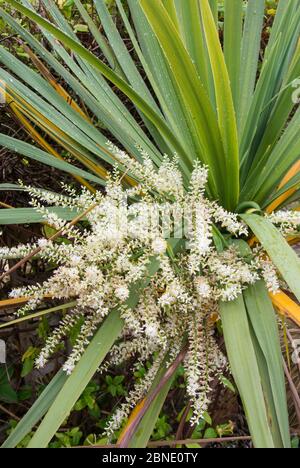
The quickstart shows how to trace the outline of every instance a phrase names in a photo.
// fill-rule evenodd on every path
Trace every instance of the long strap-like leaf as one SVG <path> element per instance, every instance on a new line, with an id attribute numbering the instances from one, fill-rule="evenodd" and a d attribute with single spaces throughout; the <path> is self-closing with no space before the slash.
<path id="1" fill-rule="evenodd" d="M 52 380 L 45 389 L 28 412 L 18 424 L 14 430 L 4 443 L 1 448 L 15 448 L 34 427 L 41 419 L 46 413 L 55 399 L 57 395 L 69 377 L 61 370 Z"/>
<path id="2" fill-rule="evenodd" d="M 110 312 L 108 316 L 94 337 L 58 395 L 38 429 L 29 444 L 27 448 L 44 448 L 51 440 L 55 433 L 70 413 L 74 405 L 105 358 L 109 351 L 120 334 L 124 324 L 120 314 L 119 307 Z M 151 259 L 148 269 L 148 273 L 147 278 L 139 282 L 132 288 L 130 296 L 126 305 L 130 308 L 135 308 L 139 300 L 139 296 L 147 285 L 152 277 L 159 268 L 159 263 L 157 259 Z"/>
<path id="3" fill-rule="evenodd" d="M 272 261 L 279 271 L 299 301 L 300 301 L 300 284 L 299 280 L 300 276 L 300 261 L 296 253 L 289 245 L 272 223 L 265 218 L 252 214 L 246 214 L 241 217 L 248 225 L 264 247 Z"/>

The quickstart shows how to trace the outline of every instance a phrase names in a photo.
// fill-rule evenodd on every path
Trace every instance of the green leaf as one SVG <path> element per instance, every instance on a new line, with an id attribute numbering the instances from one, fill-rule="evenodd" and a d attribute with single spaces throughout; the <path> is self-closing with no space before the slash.
<path id="1" fill-rule="evenodd" d="M 40 223 L 46 220 L 35 208 L 20 208 L 8 209 L 2 208 L 4 209 L 0 209 L 0 225 L 23 224 Z M 57 214 L 61 218 L 65 220 L 71 220 L 76 217 L 79 213 L 76 211 L 66 208 L 61 208 L 49 207 L 48 212 Z"/>
<path id="2" fill-rule="evenodd" d="M 97 26 L 91 18 L 88 13 L 86 9 L 83 5 L 80 0 L 74 0 L 74 2 L 83 19 L 88 26 L 89 29 L 105 56 L 109 63 L 111 67 L 117 71 L 122 73 L 118 65 L 117 60 L 111 48 L 99 30 Z"/>
<path id="3" fill-rule="evenodd" d="M 169 124 L 181 142 L 187 153 L 194 150 L 194 146 L 191 131 L 186 120 L 184 106 L 178 94 L 174 83 L 173 74 L 165 57 L 158 41 L 140 5 L 139 0 L 128 0 L 130 11 L 137 35 L 138 35 L 138 44 L 129 23 L 124 18 L 124 11 L 121 1 L 117 0 L 117 4 L 128 32 L 135 47 L 136 52 L 138 55 L 163 111 Z M 180 164 L 184 163 L 180 159 Z M 140 51 L 138 45 L 141 45 Z"/>
<path id="4" fill-rule="evenodd" d="M 123 72 L 126 78 L 134 90 L 162 117 L 162 114 L 145 82 L 142 77 L 123 40 L 118 30 L 112 17 L 109 12 L 104 0 L 93 0 L 99 17 L 110 45 L 116 56 Z M 141 114 L 141 116 L 149 130 L 155 139 L 159 142 L 159 134 L 149 121 Z M 165 145 L 164 150 L 168 152 L 169 148 Z"/>
<path id="5" fill-rule="evenodd" d="M 224 204 L 228 206 L 228 197 L 236 197 L 236 187 L 235 185 L 236 173 L 228 174 L 228 178 L 233 179 L 233 191 L 225 193 L 223 171 L 227 169 L 224 154 L 224 150 L 216 117 L 212 106 L 194 65 L 179 35 L 177 30 L 163 6 L 159 0 L 153 0 L 150 2 L 146 0 L 141 0 L 140 3 L 157 38 L 168 61 L 169 65 L 173 71 L 173 77 L 185 108 L 186 117 L 193 133 L 193 139 L 197 147 L 197 157 L 204 163 L 209 165 L 210 169 L 210 179 L 209 184 L 210 190 L 214 197 L 218 197 L 218 193 Z"/>
<path id="6" fill-rule="evenodd" d="M 223 385 L 227 388 L 233 393 L 236 393 L 236 390 L 234 386 L 225 376 L 221 376 L 220 380 Z"/>
<path id="7" fill-rule="evenodd" d="M 39 318 L 49 314 L 52 313 L 58 312 L 62 310 L 69 309 L 76 306 L 77 303 L 78 302 L 74 301 L 69 303 L 60 305 L 55 307 L 51 308 L 41 311 L 12 320 L 0 325 L 0 329 L 8 327 L 10 327 L 13 325 L 21 323 L 35 318 Z"/>
<path id="8" fill-rule="evenodd" d="M 243 14 L 243 0 L 225 0 L 224 5 L 225 9 L 224 14 L 224 54 L 228 71 L 235 108 L 237 110 L 239 105 L 240 83 L 239 79 L 241 70 L 241 44 L 242 36 Z"/>
<path id="9" fill-rule="evenodd" d="M 299 301 L 300 301 L 300 284 L 299 280 L 300 276 L 300 261 L 295 251 L 291 248 L 275 226 L 268 219 L 252 214 L 246 214 L 241 216 L 242 218 L 248 225 L 259 240 L 288 285 Z"/>
<path id="10" fill-rule="evenodd" d="M 248 287 L 244 293 L 244 297 L 247 310 L 255 336 L 260 347 L 265 360 L 266 372 L 266 378 L 270 381 L 271 397 L 273 399 L 275 410 L 275 414 L 270 417 L 273 431 L 277 440 L 281 440 L 282 445 L 286 448 L 290 448 L 289 415 L 288 417 L 287 399 L 284 374 L 282 360 L 282 355 L 278 327 L 276 319 L 276 315 L 264 283 L 262 281 Z M 267 404 L 269 400 L 265 397 Z"/>
<path id="11" fill-rule="evenodd" d="M 252 0 L 247 2 L 247 8 L 243 34 L 241 58 L 240 91 L 238 115 L 240 134 L 241 134 L 247 117 L 256 83 L 258 63 L 261 41 L 261 34 L 263 25 L 265 5 L 265 0 Z"/>
<path id="12" fill-rule="evenodd" d="M 119 312 L 116 308 L 109 315 L 96 334 L 75 368 L 73 372 L 68 378 L 56 397 L 47 414 L 29 443 L 28 448 L 45 448 L 48 444 L 63 422 L 69 415 L 76 402 L 80 397 L 89 382 L 121 332 L 123 326 L 123 322 L 120 317 Z"/>
<path id="13" fill-rule="evenodd" d="M 206 439 L 213 439 L 218 438 L 218 434 L 217 433 L 213 428 L 209 428 L 205 430 L 204 437 Z"/>
<path id="14" fill-rule="evenodd" d="M 179 19 L 179 23 L 177 28 L 188 52 L 194 63 L 198 74 L 203 84 L 208 91 L 211 101 L 215 105 L 215 98 L 214 85 L 212 77 L 212 73 L 205 39 L 202 21 L 201 22 L 200 6 L 200 2 L 193 0 L 187 0 L 183 2 L 182 1 L 176 2 L 177 15 Z"/>
<path id="15" fill-rule="evenodd" d="M 0 8 L 0 14 L 4 19 L 13 29 L 46 63 L 53 70 L 71 87 L 73 91 L 102 124 L 110 130 L 126 149 L 138 159 L 140 154 L 135 145 L 142 147 L 149 155 L 154 160 L 159 157 L 159 153 L 151 142 L 141 130 L 138 124 L 122 102 L 109 86 L 107 87 L 105 79 L 99 74 L 94 74 L 94 69 L 90 66 L 85 74 L 81 69 L 65 50 L 62 45 L 43 29 L 42 32 L 47 40 L 51 45 L 53 50 L 49 51 L 32 35 L 8 14 Z M 97 152 L 98 147 L 94 145 L 94 153 L 104 156 L 103 152 Z M 67 135 L 74 135 L 72 128 L 67 133 Z M 10 67 L 11 62 L 16 61 L 11 59 L 7 66 Z M 101 137 L 101 133 L 98 130 L 97 137 Z M 47 98 L 50 103 L 56 100 Z M 28 75 L 27 71 L 19 76 Z M 60 57 L 62 63 L 54 57 Z M 57 123 L 57 117 L 52 122 Z M 70 119 L 69 126 L 74 121 Z M 106 140 L 103 135 L 103 144 Z M 25 3 L 32 8 L 32 5 Z M 46 97 L 45 93 L 41 94 Z M 84 144 L 84 148 L 88 147 Z"/>
<path id="16" fill-rule="evenodd" d="M 268 415 L 266 410 L 260 374 L 255 351 L 252 340 L 250 327 L 242 295 L 239 298 L 233 301 L 220 304 L 220 310 L 226 347 L 232 372 L 242 400 L 250 431 L 256 448 L 275 448 L 271 431 L 269 425 Z"/>
<path id="17" fill-rule="evenodd" d="M 217 0 L 209 0 L 209 4 L 213 15 L 214 20 L 217 26 L 218 22 L 218 14 L 219 4 L 218 6 L 219 1 Z"/>

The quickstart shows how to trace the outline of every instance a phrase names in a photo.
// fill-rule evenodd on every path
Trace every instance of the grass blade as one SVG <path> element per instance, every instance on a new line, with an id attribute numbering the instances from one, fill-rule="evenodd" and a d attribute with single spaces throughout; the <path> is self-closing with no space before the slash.
<path id="1" fill-rule="evenodd" d="M 62 310 L 68 309 L 76 306 L 76 301 L 74 301 L 69 303 L 60 305 L 55 307 L 51 308 L 28 315 L 19 318 L 0 325 L 0 329 L 7 328 L 20 323 L 36 318 L 40 318 L 41 317 L 49 314 L 58 312 Z M 0 303 L 0 310 L 4 306 L 1 302 Z M 21 300 L 21 304 L 24 303 L 24 299 L 26 300 L 25 298 Z M 12 305 L 14 304 L 10 304 L 10 306 Z"/>
<path id="2" fill-rule="evenodd" d="M 95 373 L 117 338 L 121 332 L 123 326 L 123 322 L 120 317 L 119 311 L 115 308 L 109 315 L 96 334 L 72 373 L 64 384 L 39 427 L 29 443 L 28 448 L 45 448 L 51 440 L 63 422 L 69 415 L 74 405 Z"/>
<path id="3" fill-rule="evenodd" d="M 168 61 L 170 67 L 173 71 L 174 80 L 177 86 L 179 96 L 181 97 L 186 109 L 186 117 L 193 132 L 193 139 L 197 148 L 197 158 L 210 167 L 210 175 L 209 188 L 214 197 L 219 191 L 219 196 L 226 205 L 228 194 L 223 191 L 222 176 L 224 170 L 226 171 L 224 152 L 217 120 L 208 96 L 198 75 L 195 67 L 180 37 L 169 16 L 159 0 L 153 0 L 149 2 L 146 0 L 141 0 L 141 5 Z M 189 161 L 193 161 L 194 157 L 189 156 Z"/>

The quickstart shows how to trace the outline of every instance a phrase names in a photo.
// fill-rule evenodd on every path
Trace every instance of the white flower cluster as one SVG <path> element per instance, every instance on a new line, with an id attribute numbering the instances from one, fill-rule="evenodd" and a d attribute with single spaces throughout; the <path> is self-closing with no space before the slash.
<path id="1" fill-rule="evenodd" d="M 61 301 L 76 301 L 76 306 L 65 315 L 57 329 L 49 337 L 36 363 L 37 367 L 43 367 L 60 344 L 76 324 L 81 325 L 76 343 L 64 366 L 66 372 L 71 373 L 95 331 L 112 309 L 118 307 L 125 324 L 121 339 L 112 349 L 103 368 L 121 363 L 134 356 L 137 365 L 151 359 L 153 364 L 143 381 L 138 383 L 109 425 L 108 432 L 117 429 L 137 401 L 142 398 L 150 387 L 162 362 L 166 360 L 170 363 L 187 341 L 189 348 L 184 363 L 187 379 L 187 392 L 192 401 L 195 422 L 207 411 L 212 379 L 224 370 L 226 364 L 214 336 L 215 325 L 211 315 L 218 316 L 218 303 L 235 299 L 249 285 L 263 277 L 272 291 L 276 289 L 276 272 L 261 254 L 248 258 L 243 258 L 234 242 L 235 237 L 247 234 L 247 229 L 235 214 L 229 213 L 204 196 L 208 173 L 207 169 L 197 165 L 191 177 L 190 186 L 186 189 L 175 161 L 171 161 L 165 157 L 158 171 L 147 157 L 144 164 L 134 161 L 127 155 L 111 145 L 119 161 L 128 168 L 128 174 L 138 183 L 128 188 L 122 188 L 122 180 L 116 173 L 107 182 L 106 194 L 98 192 L 94 195 L 85 191 L 78 196 L 71 190 L 64 196 L 28 188 L 34 198 L 33 204 L 55 228 L 62 228 L 69 239 L 65 244 L 39 240 L 37 245 L 42 248 L 40 255 L 57 265 L 56 271 L 42 285 L 14 290 L 12 296 L 28 296 L 31 302 L 19 312 L 24 313 L 40 304 L 46 295 Z M 43 206 L 44 202 L 83 211 L 95 206 L 87 215 L 90 229 L 73 228 L 69 231 L 68 224 L 53 215 Z M 162 221 L 162 203 L 170 212 L 183 215 L 184 226 L 170 227 L 166 237 L 166 223 Z M 22 246 L 9 250 L 0 248 L 0 258 L 14 258 L 28 253 L 30 246 Z M 136 284 L 145 281 L 145 286 L 132 307 Z M 222 249 L 216 247 L 215 234 L 226 240 Z M 152 264 L 157 264 L 156 272 L 150 277 L 148 272 Z"/>
<path id="2" fill-rule="evenodd" d="M 284 236 L 295 235 L 299 236 L 300 226 L 300 211 L 280 210 L 281 211 L 274 212 L 269 215 L 266 215 L 267 219 L 269 219 L 272 223 L 276 225 Z"/>

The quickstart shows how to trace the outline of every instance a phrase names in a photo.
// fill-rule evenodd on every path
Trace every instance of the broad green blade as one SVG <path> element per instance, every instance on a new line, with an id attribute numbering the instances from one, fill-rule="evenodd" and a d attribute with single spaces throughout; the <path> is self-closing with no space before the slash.
<path id="1" fill-rule="evenodd" d="M 197 157 L 204 163 L 210 167 L 210 172 L 209 187 L 214 198 L 218 192 L 223 204 L 228 205 L 228 190 L 226 191 L 223 183 L 224 177 L 224 169 L 226 173 L 226 164 L 224 154 L 224 150 L 220 136 L 217 119 L 207 94 L 204 89 L 195 67 L 176 29 L 165 9 L 159 0 L 153 0 L 149 2 L 146 0 L 141 0 L 140 3 L 155 33 L 169 64 L 173 71 L 173 75 L 177 85 L 178 93 L 181 97 L 186 109 L 186 117 L 193 132 L 195 145 L 197 145 Z M 236 195 L 233 189 L 231 197 Z M 235 174 L 231 177 L 228 173 L 228 178 L 233 178 Z"/>
<path id="2" fill-rule="evenodd" d="M 214 20 L 217 26 L 218 24 L 218 0 L 209 0 L 209 4 L 213 15 Z"/>
<path id="3" fill-rule="evenodd" d="M 136 66 L 111 16 L 104 0 L 94 0 L 97 12 L 110 45 L 111 46 L 128 81 L 131 84 L 132 88 L 136 90 L 141 97 L 159 113 L 160 111 Z"/>
<path id="4" fill-rule="evenodd" d="M 143 55 L 147 64 L 144 68 L 160 103 L 166 119 L 173 130 L 180 140 L 187 153 L 195 154 L 194 144 L 191 131 L 188 125 L 185 114 L 184 106 L 176 89 L 173 74 L 165 57 L 158 41 L 144 13 L 138 0 L 128 0 L 128 3 Z M 183 164 L 182 157 L 179 162 Z M 150 74 L 146 71 L 150 68 Z"/>
<path id="5" fill-rule="evenodd" d="M 269 425 L 268 417 L 265 405 L 258 364 L 251 336 L 251 332 L 246 310 L 242 295 L 234 301 L 219 304 L 226 347 L 232 372 L 242 400 L 250 431 L 256 448 L 274 448 L 274 444 Z"/>
<path id="6" fill-rule="evenodd" d="M 212 78 L 212 73 L 208 55 L 200 12 L 199 2 L 194 0 L 186 0 L 185 2 L 177 1 L 176 4 L 177 12 L 179 20 L 179 26 L 178 30 L 188 52 L 192 59 L 198 74 L 213 103 L 215 104 L 214 84 Z"/>
<path id="7" fill-rule="evenodd" d="M 276 227 L 267 219 L 253 214 L 246 214 L 241 216 L 251 229 L 262 245 L 288 285 L 299 301 L 300 301 L 300 284 L 299 280 L 300 276 L 300 261 L 295 251 L 293 250 L 282 236 Z"/>
<path id="8" fill-rule="evenodd" d="M 26 224 L 33 224 L 40 223 L 45 221 L 45 217 L 34 208 L 0 208 L 0 225 Z M 57 215 L 62 219 L 69 221 L 73 219 L 80 214 L 79 212 L 71 209 L 58 207 L 49 207 L 48 209 L 49 213 L 53 213 Z"/>
<path id="9" fill-rule="evenodd" d="M 3 18 L 23 39 L 48 65 L 52 69 L 68 83 L 75 93 L 85 104 L 105 127 L 109 128 L 111 132 L 121 143 L 126 148 L 129 153 L 134 155 L 138 159 L 140 154 L 135 145 L 137 145 L 145 150 L 154 161 L 158 159 L 159 153 L 154 146 L 146 136 L 123 103 L 106 83 L 106 80 L 99 74 L 87 77 L 73 59 L 56 40 L 52 36 L 42 29 L 47 40 L 54 49 L 50 53 L 38 40 L 9 15 L 0 8 L 0 14 Z M 59 56 L 63 62 L 61 63 L 54 57 Z M 73 73 L 69 73 L 69 68 Z"/>
<path id="10" fill-rule="evenodd" d="M 22 419 L 4 443 L 1 448 L 15 448 L 31 431 L 34 427 L 42 418 L 46 413 L 54 401 L 57 395 L 67 381 L 68 377 L 61 369 L 48 385 L 27 413 Z"/>
<path id="11" fill-rule="evenodd" d="M 94 0 L 97 12 L 110 45 L 112 48 L 126 78 L 134 90 L 163 118 L 160 110 L 139 71 L 124 42 L 119 32 L 104 0 Z M 159 142 L 161 138 L 158 132 L 148 120 L 144 118 L 142 112 L 141 115 L 146 125 L 156 141 Z M 162 151 L 169 153 L 169 147 L 162 142 Z"/>
<path id="12" fill-rule="evenodd" d="M 289 422 L 284 372 L 282 362 L 282 355 L 278 327 L 276 319 L 276 314 L 274 310 L 264 282 L 261 281 L 248 287 L 244 294 L 245 304 L 253 329 L 255 335 L 263 354 L 265 360 L 271 387 L 271 393 L 274 403 L 276 420 L 272 424 L 275 430 L 279 427 L 282 443 L 285 448 L 290 448 L 290 439 Z"/>
<path id="13" fill-rule="evenodd" d="M 255 157 L 254 164 L 258 161 L 261 161 L 262 158 L 271 153 L 279 138 L 284 128 L 295 105 L 293 101 L 293 93 L 295 93 L 295 89 L 291 84 L 300 77 L 300 42 L 299 44 L 290 69 L 283 84 L 279 94 L 276 100 L 276 104 L 270 117 L 267 128 L 265 130 L 263 138 Z"/>
<path id="14" fill-rule="evenodd" d="M 169 15 L 173 22 L 175 27 L 179 30 L 178 16 L 177 15 L 175 2 L 177 1 L 175 0 L 162 0 L 162 2 Z"/>
<path id="15" fill-rule="evenodd" d="M 264 395 L 265 403 L 269 422 L 275 448 L 284 448 L 284 445 L 282 441 L 280 428 L 278 422 L 274 401 L 271 383 L 267 364 L 266 360 L 254 331 L 253 330 L 252 324 L 250 324 L 251 335 L 253 344 L 257 359 L 257 362 L 261 378 L 261 382 Z"/>
<path id="16" fill-rule="evenodd" d="M 276 98 L 282 86 L 284 77 L 296 50 L 297 40 L 300 30 L 300 11 L 299 9 L 291 19 L 288 8 L 285 17 L 289 19 L 287 24 L 285 30 L 281 31 L 269 52 L 263 62 L 262 69 L 257 83 L 256 88 L 245 124 L 241 142 L 241 154 L 244 166 L 243 175 L 246 179 L 247 174 L 247 170 L 253 162 L 257 151 L 261 143 L 262 136 L 266 128 L 273 109 L 276 103 Z M 245 163 L 245 157 L 248 153 L 247 161 Z M 287 5 L 293 5 L 289 1 Z"/>
<path id="17" fill-rule="evenodd" d="M 267 121 L 271 106 L 274 102 L 272 100 L 273 96 L 278 92 L 277 83 L 274 76 L 278 65 L 279 40 L 274 46 L 269 60 L 264 62 L 263 67 L 256 85 L 256 88 L 251 101 L 240 142 L 240 150 L 242 166 L 242 184 L 247 178 L 247 176 L 251 168 L 259 144 L 258 142 L 262 135 Z M 270 105 L 266 106 L 266 103 L 271 103 Z M 274 79 L 270 79 L 273 75 Z"/>
<path id="18" fill-rule="evenodd" d="M 36 72 L 17 59 L 3 48 L 0 47 L 0 60 L 15 74 L 19 76 L 22 80 L 18 80 L 11 74 L 7 73 L 4 69 L 0 69 L 0 79 L 4 82 L 9 83 L 8 88 L 9 96 L 24 109 L 29 113 L 29 119 L 32 113 L 41 128 L 44 125 L 46 131 L 53 134 L 58 138 L 67 138 L 79 152 L 84 149 L 104 160 L 110 164 L 114 164 L 114 159 L 108 150 L 107 145 L 107 138 L 89 121 L 81 115 L 44 79 Z M 26 82 L 28 86 L 24 85 L 22 81 Z M 33 93 L 32 88 L 37 91 Z M 97 158 L 94 158 L 98 163 Z"/>

